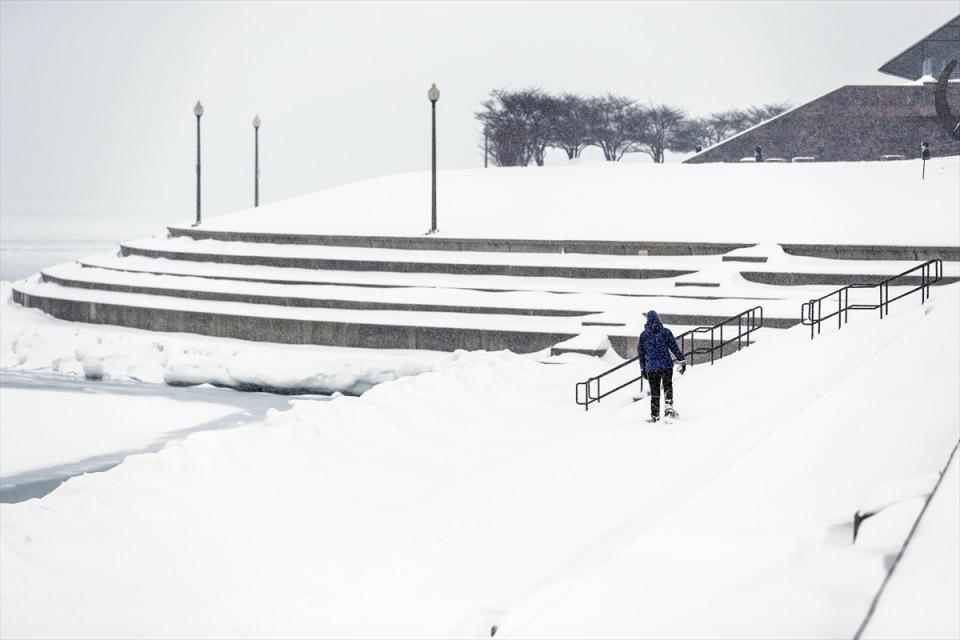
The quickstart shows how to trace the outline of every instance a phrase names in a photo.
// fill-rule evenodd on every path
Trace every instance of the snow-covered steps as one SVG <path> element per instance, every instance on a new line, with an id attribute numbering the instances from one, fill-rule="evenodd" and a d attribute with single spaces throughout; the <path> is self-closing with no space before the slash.
<path id="1" fill-rule="evenodd" d="M 426 273 L 472 276 L 487 275 L 576 279 L 627 279 L 632 280 L 673 278 L 710 282 L 718 275 L 741 274 L 741 265 L 723 259 L 721 255 L 633 256 L 600 254 L 438 251 L 218 241 L 173 237 L 135 240 L 121 244 L 121 255 L 184 261 L 332 271 Z M 751 281 L 778 286 L 791 285 L 840 285 L 852 282 L 876 282 L 915 266 L 916 262 L 872 260 L 834 260 L 819 258 L 799 258 L 787 255 L 778 245 L 757 245 L 769 260 L 763 263 L 752 263 L 742 276 Z M 941 284 L 957 281 L 956 268 L 946 274 Z M 904 284 L 917 284 L 906 277 Z"/>
<path id="2" fill-rule="evenodd" d="M 815 285 L 829 285 L 838 287 L 853 283 L 868 284 L 876 284 L 896 274 L 886 273 L 824 273 L 772 271 L 754 271 L 742 271 L 740 275 L 747 281 L 778 286 Z M 901 286 L 920 286 L 922 278 L 918 274 L 899 278 L 896 283 Z M 946 275 L 932 285 L 939 286 L 951 284 L 960 281 L 960 277 L 953 275 Z"/>
<path id="3" fill-rule="evenodd" d="M 435 288 L 391 288 L 372 291 L 367 288 L 351 286 L 252 282 L 233 280 L 118 271 L 86 267 L 75 263 L 58 265 L 41 271 L 41 280 L 67 287 L 205 300 L 285 306 L 360 310 L 383 310 L 550 316 L 584 316 L 601 313 L 598 309 L 577 308 L 570 296 L 538 292 L 513 292 L 497 294 L 471 290 L 447 290 Z M 537 307 L 528 306 L 531 294 L 536 298 Z"/>
<path id="4" fill-rule="evenodd" d="M 554 277 L 443 274 L 436 273 L 323 270 L 266 266 L 229 264 L 137 256 L 122 257 L 112 254 L 85 256 L 77 261 L 79 265 L 121 272 L 184 276 L 272 284 L 342 285 L 357 287 L 386 288 L 408 287 L 423 288 L 465 289 L 488 292 L 540 291 L 554 293 L 590 293 L 636 297 L 662 297 L 709 300 L 735 299 L 742 300 L 777 300 L 785 297 L 782 289 L 741 282 L 742 286 L 727 282 L 721 291 L 713 291 L 706 295 L 701 292 L 676 292 L 672 280 L 666 278 L 637 280 L 620 278 L 573 279 Z M 819 288 L 806 291 L 791 291 L 790 296 L 816 293 L 822 296 L 828 289 Z"/>
<path id="5" fill-rule="evenodd" d="M 593 329 L 603 332 L 619 355 L 631 356 L 647 310 L 656 309 L 672 327 L 711 326 L 758 304 L 763 305 L 767 329 L 789 328 L 798 322 L 802 302 L 829 294 L 835 282 L 863 282 L 898 274 L 915 264 L 895 261 L 853 261 L 789 256 L 778 244 L 736 248 L 723 255 L 622 255 L 548 252 L 428 250 L 202 239 L 179 236 L 136 240 L 122 244 L 120 253 L 88 257 L 75 264 L 50 266 L 34 281 L 15 285 L 15 300 L 63 319 L 281 343 L 305 343 L 338 346 L 444 350 L 505 348 L 518 352 L 541 351 Z M 945 264 L 948 279 L 960 276 L 959 263 Z M 742 275 L 745 264 L 762 281 L 754 282 Z M 723 260 L 727 257 L 765 258 L 766 262 Z"/>
<path id="6" fill-rule="evenodd" d="M 66 287 L 204 300 L 285 306 L 340 309 L 416 311 L 513 315 L 582 317 L 582 326 L 625 327 L 642 312 L 637 300 L 604 294 L 574 293 L 561 294 L 539 291 L 490 292 L 467 289 L 445 289 L 436 287 L 372 289 L 362 287 L 301 284 L 279 284 L 118 271 L 67 263 L 44 269 L 41 273 L 41 281 Z M 670 305 L 677 313 L 664 312 L 670 323 L 694 326 L 715 324 L 754 301 L 732 299 L 718 304 L 714 301 L 686 301 L 682 306 Z M 794 300 L 773 300 L 768 313 L 779 311 L 782 316 L 771 318 L 771 325 L 779 328 L 792 326 L 799 321 L 793 315 L 798 302 Z"/>
<path id="7" fill-rule="evenodd" d="M 198 227 L 170 226 L 168 230 L 172 236 L 204 240 L 274 244 L 320 245 L 324 246 L 413 250 L 542 253 L 574 253 L 636 256 L 719 255 L 751 248 L 752 244 L 721 242 L 670 242 L 615 240 L 597 240 L 459 237 L 427 236 L 376 236 L 275 233 L 234 229 L 218 229 L 215 219 Z M 923 260 L 939 257 L 945 260 L 960 261 L 960 246 L 918 246 L 818 244 L 783 244 L 786 254 L 797 256 L 859 260 Z M 727 261 L 766 261 L 761 259 L 733 255 Z"/>
<path id="8" fill-rule="evenodd" d="M 176 260 L 203 261 L 234 264 L 364 272 L 369 271 L 440 273 L 464 275 L 493 275 L 580 278 L 668 278 L 687 274 L 691 271 L 662 268 L 643 268 L 620 256 L 593 256 L 566 254 L 510 254 L 469 252 L 442 252 L 264 244 L 207 240 L 196 241 L 180 238 L 131 241 L 121 245 L 121 254 Z"/>
<path id="9" fill-rule="evenodd" d="M 16 303 L 41 310 L 57 318 L 79 322 L 115 325 L 157 331 L 187 333 L 278 343 L 442 351 L 507 349 L 520 353 L 540 351 L 589 331 L 596 332 L 597 325 L 587 325 L 584 317 L 402 310 L 322 308 L 201 299 L 64 286 L 37 277 L 13 285 L 13 298 Z M 632 357 L 645 318 L 638 313 L 602 327 L 615 351 L 623 357 Z M 697 323 L 685 324 L 684 320 L 710 320 L 704 317 L 667 316 L 678 333 L 701 325 Z M 604 318 L 599 314 L 587 318 Z"/>
<path id="10" fill-rule="evenodd" d="M 16 283 L 13 288 L 13 300 L 21 305 L 40 309 L 58 318 L 80 322 L 108 324 L 159 331 L 190 333 L 268 342 L 356 347 L 417 349 L 441 351 L 510 349 L 516 352 L 539 351 L 579 334 L 582 329 L 579 318 L 552 316 L 535 316 L 406 311 L 324 309 L 216 301 L 68 287 L 33 279 Z M 621 328 L 624 339 L 617 343 L 628 349 L 641 328 L 634 323 Z"/>

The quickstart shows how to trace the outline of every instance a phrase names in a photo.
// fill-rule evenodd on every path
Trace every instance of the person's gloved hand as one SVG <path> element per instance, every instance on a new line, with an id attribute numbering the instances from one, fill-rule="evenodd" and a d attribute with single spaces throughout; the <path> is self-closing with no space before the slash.
<path id="1" fill-rule="evenodd" d="M 685 360 L 680 360 L 678 370 L 680 375 L 684 374 L 687 366 Z"/>

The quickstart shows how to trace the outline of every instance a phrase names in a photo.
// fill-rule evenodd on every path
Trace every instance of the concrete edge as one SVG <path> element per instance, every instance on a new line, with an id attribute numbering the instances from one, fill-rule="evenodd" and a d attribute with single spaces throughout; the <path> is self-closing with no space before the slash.
<path id="1" fill-rule="evenodd" d="M 179 289 L 77 280 L 59 277 L 41 271 L 42 281 L 73 288 L 184 298 L 189 299 L 296 307 L 321 308 L 356 310 L 381 310 L 460 313 L 563 317 L 588 316 L 602 312 L 568 309 L 546 309 L 426 304 L 328 298 L 308 298 L 292 296 L 276 296 L 253 294 L 245 294 L 187 289 Z"/>
<path id="2" fill-rule="evenodd" d="M 25 293 L 13 287 L 13 300 L 22 306 L 38 309 L 54 317 L 67 321 L 111 325 L 163 332 L 190 333 L 217 337 L 286 344 L 310 344 L 361 348 L 454 351 L 459 349 L 494 351 L 508 349 L 517 353 L 537 352 L 574 337 L 573 333 L 567 334 L 381 324 L 364 324 L 329 321 L 314 321 L 148 308 L 95 302 L 67 300 Z"/>
<path id="3" fill-rule="evenodd" d="M 854 283 L 865 284 L 875 284 L 891 277 L 887 275 L 806 273 L 774 272 L 756 272 L 744 271 L 740 273 L 744 279 L 755 283 L 782 286 L 809 285 L 834 285 L 841 287 Z M 917 286 L 921 284 L 921 276 L 907 276 L 897 279 L 895 286 Z M 932 286 L 948 285 L 960 281 L 960 277 L 952 277 L 946 276 Z"/>
<path id="4" fill-rule="evenodd" d="M 175 237 L 189 237 L 196 240 L 211 239 L 222 241 L 335 246 L 342 247 L 375 248 L 419 250 L 542 253 L 574 253 L 620 255 L 717 255 L 754 245 L 737 243 L 683 242 L 584 240 L 500 239 L 490 238 L 452 238 L 432 236 L 360 236 L 338 235 L 286 234 L 217 230 L 188 227 L 168 226 L 168 232 Z"/>
<path id="5" fill-rule="evenodd" d="M 188 299 L 297 307 L 344 309 L 363 311 L 382 310 L 452 313 L 485 314 L 560 317 L 584 317 L 604 313 L 601 311 L 562 310 L 551 309 L 440 305 L 348 300 L 325 298 L 304 298 L 187 290 L 109 283 L 93 282 L 63 278 L 41 271 L 41 281 L 71 288 L 174 297 Z M 727 316 L 695 314 L 662 314 L 661 319 L 668 324 L 687 326 L 711 326 L 726 320 Z M 789 318 L 768 318 L 764 320 L 766 326 L 773 328 L 789 328 L 799 323 L 799 319 Z M 602 323 L 583 320 L 582 327 L 607 327 L 614 329 L 625 324 Z"/>
<path id="6" fill-rule="evenodd" d="M 231 242 L 250 242 L 274 244 L 320 245 L 346 247 L 420 250 L 539 253 L 570 253 L 620 255 L 720 255 L 738 249 L 755 246 L 756 242 L 734 243 L 654 241 L 559 240 L 474 238 L 451 238 L 431 236 L 414 237 L 406 236 L 372 236 L 285 234 L 217 230 L 188 227 L 168 226 L 168 232 L 175 237 L 189 237 L 196 240 L 209 239 Z M 960 261 L 960 246 L 929 246 L 843 245 L 787 243 L 781 245 L 788 254 L 800 256 L 858 260 L 924 260 L 938 257 L 948 261 Z M 748 261 L 761 261 L 766 259 L 758 257 Z"/>
<path id="7" fill-rule="evenodd" d="M 316 258 L 197 253 L 143 248 L 120 244 L 121 256 L 138 256 L 195 262 L 203 262 L 327 270 L 373 272 L 416 273 L 436 273 L 466 275 L 496 275 L 515 276 L 614 279 L 638 279 L 671 278 L 694 273 L 688 270 L 649 269 L 539 265 L 477 264 L 323 259 Z"/>

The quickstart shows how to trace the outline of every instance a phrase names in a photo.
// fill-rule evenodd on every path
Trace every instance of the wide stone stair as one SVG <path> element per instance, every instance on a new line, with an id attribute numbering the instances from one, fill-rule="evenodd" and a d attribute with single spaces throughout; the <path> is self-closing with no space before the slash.
<path id="1" fill-rule="evenodd" d="M 691 327 L 711 325 L 758 304 L 765 308 L 764 328 L 783 329 L 798 323 L 801 302 L 827 293 L 839 283 L 877 281 L 913 266 L 912 259 L 938 251 L 936 247 L 821 248 L 828 255 L 848 254 L 874 259 L 844 260 L 810 257 L 814 250 L 800 246 L 524 240 L 272 235 L 171 228 L 166 236 L 123 243 L 117 253 L 91 256 L 72 263 L 53 266 L 13 286 L 14 301 L 66 320 L 270 342 L 359 347 L 444 350 L 475 349 L 539 352 L 584 335 L 603 333 L 619 356 L 632 357 L 643 322 L 642 312 L 654 307 L 677 334 Z M 958 264 L 950 262 L 944 282 L 957 281 Z"/>

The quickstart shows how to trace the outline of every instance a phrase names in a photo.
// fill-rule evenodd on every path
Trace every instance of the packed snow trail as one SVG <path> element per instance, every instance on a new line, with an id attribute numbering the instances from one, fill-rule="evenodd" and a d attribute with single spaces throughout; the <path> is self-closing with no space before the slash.
<path id="1" fill-rule="evenodd" d="M 624 631 L 644 637 L 853 637 L 886 573 L 886 559 L 898 550 L 923 505 L 922 497 L 899 504 L 866 522 L 856 545 L 850 546 L 853 512 L 861 506 L 863 498 L 884 483 L 936 472 L 960 435 L 960 407 L 951 401 L 960 380 L 960 315 L 955 294 L 898 315 L 902 330 L 882 337 L 883 322 L 828 336 L 827 356 L 841 346 L 837 341 L 883 337 L 874 353 L 723 473 L 674 513 L 588 575 L 512 613 L 512 620 L 502 620 L 499 637 L 622 637 Z M 910 385 L 901 388 L 903 369 L 910 370 Z M 881 396 L 885 400 L 872 408 L 863 401 Z M 928 322 L 915 322 L 930 313 Z M 590 618 L 576 615 L 590 610 Z"/>
<path id="2" fill-rule="evenodd" d="M 676 403 L 685 417 L 670 427 L 642 423 L 648 408 L 623 393 L 586 414 L 572 402 L 572 384 L 607 366 L 587 357 L 575 364 L 549 367 L 509 353 L 461 353 L 432 372 L 381 384 L 360 397 L 301 405 L 270 415 L 264 426 L 194 435 L 153 455 L 137 456 L 106 473 L 73 479 L 43 500 L 0 506 L 1 624 L 10 635 L 357 637 L 486 637 L 495 623 L 501 635 L 563 636 L 724 635 L 843 635 L 858 624 L 881 576 L 889 544 L 838 545 L 828 532 L 844 525 L 877 484 L 935 470 L 959 426 L 955 407 L 939 400 L 917 410 L 905 394 L 886 394 L 883 405 L 868 404 L 882 389 L 897 389 L 904 368 L 923 363 L 914 379 L 942 401 L 958 385 L 958 286 L 940 289 L 925 310 L 904 303 L 886 320 L 865 319 L 810 343 L 802 328 L 774 333 L 712 367 L 696 366 L 676 382 Z M 883 531 L 883 518 L 875 516 L 872 529 Z"/>

